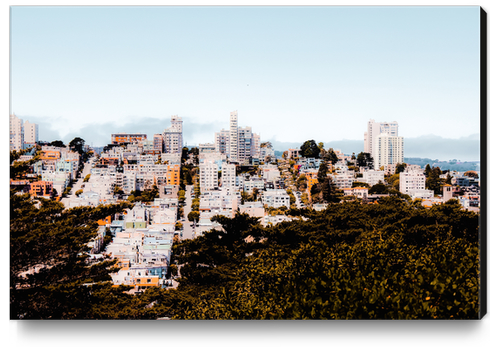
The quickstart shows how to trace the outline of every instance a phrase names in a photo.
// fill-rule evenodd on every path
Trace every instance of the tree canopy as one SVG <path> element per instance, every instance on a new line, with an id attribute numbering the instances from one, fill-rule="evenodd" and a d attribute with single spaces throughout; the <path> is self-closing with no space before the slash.
<path id="1" fill-rule="evenodd" d="M 79 154 L 83 154 L 84 152 L 83 148 L 85 144 L 85 140 L 79 137 L 75 137 L 71 142 L 70 140 L 69 147 L 70 149 L 79 153 Z"/>
<path id="2" fill-rule="evenodd" d="M 130 204 L 106 205 L 95 207 L 81 207 L 65 210 L 63 204 L 42 198 L 38 199 L 40 204 L 38 208 L 35 200 L 31 200 L 28 194 L 22 195 L 11 192 L 10 203 L 10 319 L 90 319 L 113 318 L 142 318 L 144 313 L 144 305 L 138 304 L 132 296 L 123 292 L 129 288 L 121 287 L 114 290 L 109 274 L 116 262 L 107 259 L 97 262 L 89 261 L 87 243 L 95 236 L 98 226 L 96 221 L 118 212 L 122 212 Z"/>
<path id="3" fill-rule="evenodd" d="M 319 158 L 320 153 L 320 149 L 316 143 L 315 140 L 308 140 L 303 143 L 300 148 L 300 152 L 299 152 L 301 156 L 311 158 Z"/>
<path id="4" fill-rule="evenodd" d="M 213 230 L 193 240 L 186 240 L 175 245 L 174 250 L 179 264 L 183 264 L 178 288 L 161 293 L 154 308 L 159 314 L 177 319 L 474 319 L 478 317 L 479 300 L 478 241 L 478 215 L 472 212 L 464 211 L 456 200 L 427 209 L 417 201 L 408 203 L 397 197 L 387 197 L 380 200 L 378 204 L 362 204 L 357 201 L 329 205 L 326 211 L 318 212 L 305 209 L 302 213 L 309 219 L 282 223 L 264 229 L 245 215 L 237 215 L 236 219 L 217 218 L 223 226 L 223 231 Z"/>
<path id="5" fill-rule="evenodd" d="M 113 288 L 106 275 L 113 262 L 89 263 L 84 255 L 85 245 L 94 233 L 94 220 L 115 211 L 120 211 L 121 206 L 108 206 L 97 208 L 77 208 L 63 211 L 59 203 L 43 200 L 39 210 L 24 195 L 11 196 L 11 314 L 12 318 L 101 319 L 141 319 L 163 317 L 175 319 L 475 319 L 479 317 L 479 217 L 476 213 L 463 210 L 457 200 L 450 200 L 444 204 L 425 209 L 418 201 L 408 202 L 395 196 L 381 198 L 377 204 L 363 204 L 358 201 L 330 204 L 325 211 L 295 210 L 296 220 L 265 227 L 259 226 L 258 219 L 238 212 L 234 218 L 219 216 L 212 218 L 222 226 L 196 238 L 174 242 L 171 273 L 176 274 L 178 264 L 180 268 L 179 286 L 175 289 L 149 289 L 139 295 L 127 295 L 124 287 Z M 21 274 L 41 264 L 39 272 L 24 278 Z"/>

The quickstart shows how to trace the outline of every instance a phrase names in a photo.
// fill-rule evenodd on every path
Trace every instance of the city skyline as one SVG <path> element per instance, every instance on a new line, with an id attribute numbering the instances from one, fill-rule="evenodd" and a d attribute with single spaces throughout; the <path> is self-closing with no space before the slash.
<path id="1" fill-rule="evenodd" d="M 310 139 L 323 142 L 357 141 L 363 151 L 362 140 L 369 119 L 398 122 L 401 136 L 408 140 L 425 139 L 467 149 L 456 154 L 425 156 L 442 159 L 478 160 L 480 123 L 479 104 L 479 7 L 142 7 L 26 7 L 11 7 L 11 96 L 10 113 L 39 125 L 40 140 L 68 140 L 78 135 L 96 147 L 109 143 L 111 132 L 144 132 L 150 137 L 163 131 L 171 115 L 177 115 L 184 120 L 184 144 L 195 145 L 213 141 L 213 133 L 227 127 L 229 113 L 236 109 L 243 122 L 260 134 L 261 140 L 276 143 L 301 143 Z M 406 156 L 417 156 L 431 146 L 421 143 L 407 148 Z"/>

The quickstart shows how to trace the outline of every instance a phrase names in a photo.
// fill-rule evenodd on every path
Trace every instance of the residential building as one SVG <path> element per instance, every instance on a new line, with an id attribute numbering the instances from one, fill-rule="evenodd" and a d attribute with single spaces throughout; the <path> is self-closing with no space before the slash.
<path id="1" fill-rule="evenodd" d="M 222 129 L 220 132 L 215 133 L 215 147 L 216 151 L 222 154 L 226 155 L 230 153 L 230 132 L 231 131 Z M 200 154 L 202 153 L 200 149 Z"/>
<path id="2" fill-rule="evenodd" d="M 410 195 L 413 198 L 430 198 L 434 196 L 434 191 L 426 190 L 425 187 L 426 178 L 422 169 L 417 165 L 410 165 L 406 167 L 404 171 L 399 174 L 399 190 L 401 193 Z"/>
<path id="3" fill-rule="evenodd" d="M 251 127 L 238 127 L 238 115 L 236 111 L 230 113 L 230 128 L 228 131 L 223 129 L 219 132 L 215 133 L 215 151 L 224 154 L 233 162 L 248 163 L 251 158 L 259 158 L 260 154 L 260 135 L 253 133 Z"/>
<path id="4" fill-rule="evenodd" d="M 343 189 L 344 195 L 348 196 L 352 195 L 358 198 L 363 199 L 367 198 L 369 189 L 365 187 L 355 187 L 353 188 L 345 188 Z"/>
<path id="5" fill-rule="evenodd" d="M 284 206 L 289 209 L 290 207 L 290 198 L 285 189 L 273 189 L 272 190 L 268 190 L 263 192 L 261 197 L 263 204 L 269 206 L 269 207 L 278 208 L 282 206 Z"/>
<path id="6" fill-rule="evenodd" d="M 287 152 L 287 158 L 290 159 L 297 158 L 301 157 L 300 153 L 301 149 L 293 149 L 289 148 Z"/>
<path id="7" fill-rule="evenodd" d="M 265 210 L 262 202 L 244 202 L 244 204 L 243 205 L 239 205 L 239 209 L 240 213 L 245 213 L 252 217 L 256 217 L 261 218 L 265 216 Z"/>
<path id="8" fill-rule="evenodd" d="M 384 132 L 390 136 L 398 136 L 398 124 L 396 121 L 392 122 L 376 122 L 371 118 L 368 123 L 368 131 L 364 135 L 364 152 L 374 155 L 374 149 L 376 145 L 376 137 Z"/>
<path id="9" fill-rule="evenodd" d="M 230 149 L 229 156 L 230 160 L 234 161 L 238 161 L 238 118 L 237 111 L 235 111 L 230 113 Z"/>
<path id="10" fill-rule="evenodd" d="M 141 141 L 145 141 L 147 139 L 147 135 L 146 134 L 136 133 L 117 133 L 115 134 L 111 134 L 111 143 L 113 144 L 132 143 Z"/>
<path id="11" fill-rule="evenodd" d="M 214 143 L 206 143 L 202 144 L 199 144 L 198 149 L 199 147 L 199 154 L 208 153 L 215 153 L 216 151 L 216 144 Z"/>
<path id="12" fill-rule="evenodd" d="M 12 113 L 9 118 L 9 122 L 10 144 L 10 151 L 16 150 L 17 151 L 23 149 L 24 139 L 24 130 L 22 125 L 23 121 Z"/>
<path id="13" fill-rule="evenodd" d="M 153 149 L 156 150 L 160 151 L 160 153 L 163 153 L 163 135 L 161 134 L 155 134 L 153 138 Z"/>
<path id="14" fill-rule="evenodd" d="M 218 173 L 219 169 L 217 164 L 213 162 L 206 162 L 201 164 L 200 165 L 200 189 L 201 193 L 208 191 L 215 190 L 218 188 Z"/>
<path id="15" fill-rule="evenodd" d="M 175 115 L 171 117 L 171 125 L 169 128 L 165 129 L 162 135 L 163 141 L 163 147 L 164 153 L 182 154 L 183 144 L 183 122 L 181 117 Z"/>
<path id="16" fill-rule="evenodd" d="M 222 163 L 221 176 L 221 185 L 223 188 L 232 189 L 234 190 L 236 186 L 236 168 L 235 164 Z"/>
<path id="17" fill-rule="evenodd" d="M 355 181 L 367 183 L 371 186 L 372 186 L 380 182 L 384 184 L 384 175 L 385 175 L 384 171 L 373 170 L 369 169 L 363 171 L 361 167 L 361 171 L 362 177 L 357 177 Z"/>
<path id="18" fill-rule="evenodd" d="M 53 186 L 53 182 L 49 181 L 47 181 L 41 180 L 43 181 L 38 181 L 30 183 L 30 191 L 29 193 L 34 196 L 50 196 L 52 192 Z"/>
<path id="19" fill-rule="evenodd" d="M 30 123 L 29 121 L 25 121 L 23 126 L 24 130 L 24 148 L 28 148 L 36 145 L 39 141 L 39 131 L 38 124 Z"/>
<path id="20" fill-rule="evenodd" d="M 388 133 L 381 133 L 376 137 L 374 142 L 373 149 L 374 169 L 378 170 L 383 167 L 393 164 L 403 163 L 404 153 L 404 144 L 403 137 L 389 135 Z"/>

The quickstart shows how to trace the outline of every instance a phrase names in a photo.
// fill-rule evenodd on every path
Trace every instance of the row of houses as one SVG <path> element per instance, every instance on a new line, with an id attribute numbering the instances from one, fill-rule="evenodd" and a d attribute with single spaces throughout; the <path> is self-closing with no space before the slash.
<path id="1" fill-rule="evenodd" d="M 41 154 L 39 158 L 32 166 L 32 172 L 27 176 L 35 180 L 11 180 L 11 185 L 20 187 L 23 192 L 29 193 L 34 196 L 41 196 L 47 198 L 53 196 L 60 196 L 69 185 L 76 178 L 80 168 L 81 162 L 80 154 L 65 147 L 45 146 L 41 146 Z M 33 159 L 35 154 L 35 148 L 30 153 L 22 156 L 17 160 L 21 161 L 27 161 Z"/>
<path id="2" fill-rule="evenodd" d="M 133 287 L 133 291 L 139 292 L 153 286 L 164 286 L 171 257 L 171 250 L 175 233 L 175 225 L 177 218 L 177 204 L 169 205 L 164 203 L 163 199 L 156 199 L 151 205 L 137 204 L 131 210 L 127 210 L 125 214 L 116 215 L 116 218 L 105 226 L 113 235 L 112 242 L 106 246 L 105 254 L 117 260 L 118 271 L 110 275 L 115 286 L 126 285 Z"/>

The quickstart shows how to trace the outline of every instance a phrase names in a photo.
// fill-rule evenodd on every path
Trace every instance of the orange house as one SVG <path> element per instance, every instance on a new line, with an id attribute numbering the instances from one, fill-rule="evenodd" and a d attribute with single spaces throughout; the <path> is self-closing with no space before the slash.
<path id="1" fill-rule="evenodd" d="M 49 196 L 52 192 L 53 186 L 53 182 L 43 181 L 32 182 L 31 184 L 29 193 L 34 196 Z"/>
<path id="2" fill-rule="evenodd" d="M 47 150 L 45 151 L 43 151 L 40 157 L 41 160 L 57 160 L 61 158 L 61 154 L 59 151 Z"/>
<path id="3" fill-rule="evenodd" d="M 120 133 L 118 134 L 112 134 L 111 136 L 111 140 L 112 144 L 130 143 L 144 141 L 148 138 L 146 134 L 137 134 L 139 133 L 133 134 Z"/>
<path id="4" fill-rule="evenodd" d="M 166 181 L 167 179 L 167 185 L 179 185 L 180 183 L 180 165 L 176 164 L 174 165 L 168 165 L 167 168 Z"/>

